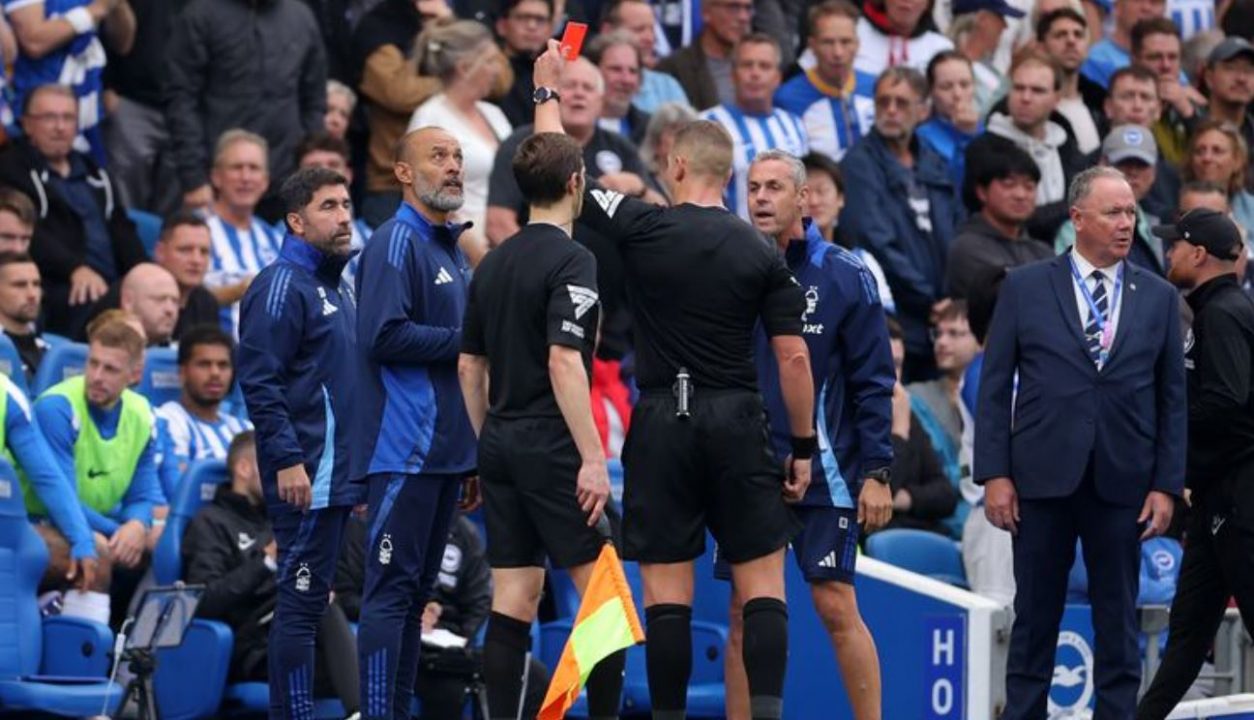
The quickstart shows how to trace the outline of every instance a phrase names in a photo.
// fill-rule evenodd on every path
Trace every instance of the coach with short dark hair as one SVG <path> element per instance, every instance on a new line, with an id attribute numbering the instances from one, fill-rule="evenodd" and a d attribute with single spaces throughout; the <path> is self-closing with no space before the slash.
<path id="1" fill-rule="evenodd" d="M 590 399 L 590 373 L 601 313 L 593 254 L 572 239 L 573 221 L 580 213 L 586 179 L 581 146 L 568 135 L 541 132 L 523 141 L 513 159 L 513 173 L 523 194 L 530 200 L 529 223 L 485 258 L 475 273 L 465 320 L 459 375 L 471 421 L 479 435 L 479 470 L 483 485 L 494 591 L 484 650 L 484 675 L 487 686 L 489 718 L 515 717 L 521 704 L 530 631 L 544 584 L 546 555 L 553 566 L 566 569 L 582 595 L 605 540 L 595 528 L 610 494 L 605 455 L 593 418 Z M 588 711 L 591 718 L 617 718 L 626 653 L 620 651 L 599 662 L 588 678 Z"/>
<path id="2" fill-rule="evenodd" d="M 1054 654 L 1076 540 L 1080 538 L 1086 567 L 1102 569 L 1090 575 L 1089 593 L 1097 635 L 1094 676 L 1097 717 L 1132 718 L 1141 674 L 1135 606 L 1140 566 L 1140 540 L 1163 533 L 1171 521 L 1173 497 L 1180 494 L 1184 480 L 1186 415 L 1184 362 L 1176 290 L 1159 277 L 1126 261 L 1133 239 L 1137 210 L 1134 192 L 1118 170 L 1100 166 L 1078 174 L 1067 195 L 1077 240 L 1069 253 L 1011 271 L 1004 282 L 988 334 L 975 425 L 974 479 L 985 487 L 985 513 L 992 524 L 1014 534 L 1015 620 L 1008 659 L 1006 720 L 1044 717 L 1054 666 Z"/>

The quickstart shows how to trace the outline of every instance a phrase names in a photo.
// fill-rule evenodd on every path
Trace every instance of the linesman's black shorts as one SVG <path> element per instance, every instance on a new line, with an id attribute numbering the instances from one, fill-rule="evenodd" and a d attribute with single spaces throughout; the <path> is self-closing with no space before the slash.
<path id="1" fill-rule="evenodd" d="M 487 559 L 492 568 L 543 567 L 546 554 L 555 567 L 565 568 L 595 561 L 605 541 L 598 532 L 587 525 L 587 514 L 580 508 L 575 491 L 581 458 L 563 418 L 503 419 L 488 417 L 483 427 L 479 447 L 478 465 L 483 492 L 487 538 Z"/>
<path id="2" fill-rule="evenodd" d="M 703 391 L 698 387 L 690 404 L 691 416 L 685 419 L 675 417 L 676 401 L 669 393 L 645 394 L 634 409 L 623 455 L 625 475 L 623 532 L 625 557 L 647 563 L 671 563 L 692 560 L 703 554 L 707 524 L 723 557 L 735 564 L 759 558 L 786 546 L 802 525 L 782 496 L 783 466 L 771 447 L 763 403 L 760 395 L 746 391 Z"/>

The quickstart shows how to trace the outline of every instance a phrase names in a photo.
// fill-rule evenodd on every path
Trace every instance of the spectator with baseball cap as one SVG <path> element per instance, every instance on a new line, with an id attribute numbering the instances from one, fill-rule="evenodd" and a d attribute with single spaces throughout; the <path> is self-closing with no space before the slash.
<path id="1" fill-rule="evenodd" d="M 1239 130 L 1246 143 L 1247 151 L 1254 146 L 1254 119 L 1248 111 L 1248 107 L 1254 100 L 1254 47 L 1246 39 L 1239 37 L 1227 37 L 1210 53 L 1203 75 L 1203 82 L 1208 94 L 1208 117 L 1229 123 Z M 1254 183 L 1251 179 L 1251 173 L 1247 173 L 1246 188 L 1254 192 Z M 1254 161 L 1254 152 L 1249 158 Z"/>
<path id="2" fill-rule="evenodd" d="M 1158 148 L 1152 132 L 1144 126 L 1126 124 L 1114 127 L 1104 139 L 1101 150 L 1101 163 L 1119 169 L 1131 187 L 1137 202 L 1137 217 L 1132 246 L 1128 256 L 1128 261 L 1162 276 L 1166 274 L 1165 254 L 1162 241 L 1151 231 L 1159 220 L 1145 211 L 1143 202 L 1154 184 L 1159 160 Z M 1060 230 L 1055 240 L 1055 249 L 1060 253 L 1075 243 L 1075 228 L 1069 219 Z"/>
<path id="3" fill-rule="evenodd" d="M 1185 476 L 1191 504 L 1180 576 L 1171 609 L 1167 650 L 1149 688 L 1137 707 L 1138 720 L 1156 720 L 1167 717 L 1194 681 L 1214 640 L 1214 632 L 1234 595 L 1246 628 L 1254 632 L 1254 556 L 1249 552 L 1250 532 L 1244 519 L 1254 510 L 1254 497 L 1243 491 L 1254 477 L 1254 339 L 1254 307 L 1239 285 L 1235 266 L 1243 245 L 1238 227 L 1225 214 L 1201 207 L 1186 214 L 1174 225 L 1154 229 L 1170 246 L 1170 282 L 1188 292 L 1187 301 L 1195 317 L 1185 341 L 1188 409 L 1188 452 Z"/>
<path id="4" fill-rule="evenodd" d="M 1003 34 L 1007 28 L 1007 18 L 1016 19 L 1023 18 L 1026 13 L 1003 0 L 953 0 L 954 21 L 948 30 L 957 50 L 971 61 L 975 79 L 976 97 L 979 108 L 986 109 L 990 106 L 1004 80 L 1002 73 L 994 67 L 993 60 Z"/>

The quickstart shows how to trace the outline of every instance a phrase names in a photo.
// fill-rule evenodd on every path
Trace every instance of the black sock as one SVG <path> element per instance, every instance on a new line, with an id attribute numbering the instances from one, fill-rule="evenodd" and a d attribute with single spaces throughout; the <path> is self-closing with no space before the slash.
<path id="1" fill-rule="evenodd" d="M 691 620 L 693 611 L 690 606 L 675 604 L 658 604 L 646 608 L 646 666 L 652 707 L 655 713 L 682 713 L 686 707 L 686 694 L 692 666 Z"/>
<path id="2" fill-rule="evenodd" d="M 782 717 L 782 696 L 788 652 L 788 619 L 786 603 L 775 598 L 759 597 L 746 602 L 743 609 L 743 660 L 747 676 L 751 702 L 751 714 L 754 720 L 777 720 Z"/>
<path id="3" fill-rule="evenodd" d="M 597 664 L 590 674 L 586 683 L 588 713 L 591 720 L 598 720 L 618 717 L 622 699 L 622 692 L 626 655 L 626 650 L 620 650 L 606 657 Z"/>
<path id="4" fill-rule="evenodd" d="M 523 677 L 526 666 L 526 656 L 530 648 L 530 624 L 496 612 L 491 612 L 487 628 L 483 652 L 483 670 L 488 702 L 489 719 L 515 720 L 519 715 L 523 694 Z"/>

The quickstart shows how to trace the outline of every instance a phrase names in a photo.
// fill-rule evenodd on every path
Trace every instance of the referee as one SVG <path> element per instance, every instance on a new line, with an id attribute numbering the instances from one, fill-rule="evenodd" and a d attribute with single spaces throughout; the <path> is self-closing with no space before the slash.
<path id="1" fill-rule="evenodd" d="M 1246 629 L 1254 634 L 1254 370 L 1254 303 L 1241 289 L 1235 267 L 1244 247 L 1237 227 L 1227 215 L 1204 208 L 1187 212 L 1175 226 L 1156 228 L 1154 232 L 1170 242 L 1168 280 L 1188 293 L 1187 301 L 1194 314 L 1192 330 L 1185 340 L 1189 432 L 1186 477 L 1191 503 L 1177 590 L 1171 608 L 1167 649 L 1151 685 L 1137 707 L 1137 720 L 1160 720 L 1170 713 L 1192 683 L 1212 645 L 1230 597 L 1235 595 Z"/>
<path id="2" fill-rule="evenodd" d="M 469 417 L 480 438 L 478 466 L 483 489 L 494 597 L 482 655 L 490 720 L 521 717 L 531 627 L 543 587 L 545 555 L 555 567 L 566 568 L 582 595 L 605 540 L 595 528 L 610 493 L 605 457 L 591 409 L 589 380 L 600 311 L 593 254 L 571 239 L 573 221 L 579 214 L 586 182 L 581 147 L 566 135 L 541 132 L 523 141 L 513 159 L 513 172 L 530 203 L 529 224 L 485 257 L 475 273 L 465 317 L 458 372 Z M 594 720 L 618 717 L 626 652 L 619 651 L 599 663 L 587 680 L 589 716 Z"/>
<path id="3" fill-rule="evenodd" d="M 802 291 L 780 257 L 754 229 L 725 209 L 721 199 L 731 173 L 732 141 L 724 129 L 709 120 L 682 125 L 673 141 L 666 179 L 675 208 L 660 208 L 599 187 L 586 192 L 581 220 L 616 241 L 626 269 L 636 333 L 640 397 L 625 444 L 624 556 L 641 562 L 647 619 L 647 669 L 654 720 L 685 718 L 687 684 L 691 671 L 691 607 L 693 595 L 693 561 L 703 553 L 707 526 L 732 569 L 733 583 L 743 598 L 744 659 L 753 718 L 781 718 L 788 635 L 783 573 L 784 549 L 801 525 L 787 503 L 803 498 L 810 480 L 810 459 L 818 445 L 813 422 L 814 389 L 801 318 L 806 306 Z M 785 463 L 779 463 L 771 445 L 753 357 L 755 324 L 760 320 L 778 364 L 792 452 Z M 560 77 L 562 59 L 554 41 L 533 70 L 538 99 L 536 131 L 562 131 L 557 103 L 550 90 Z"/>

